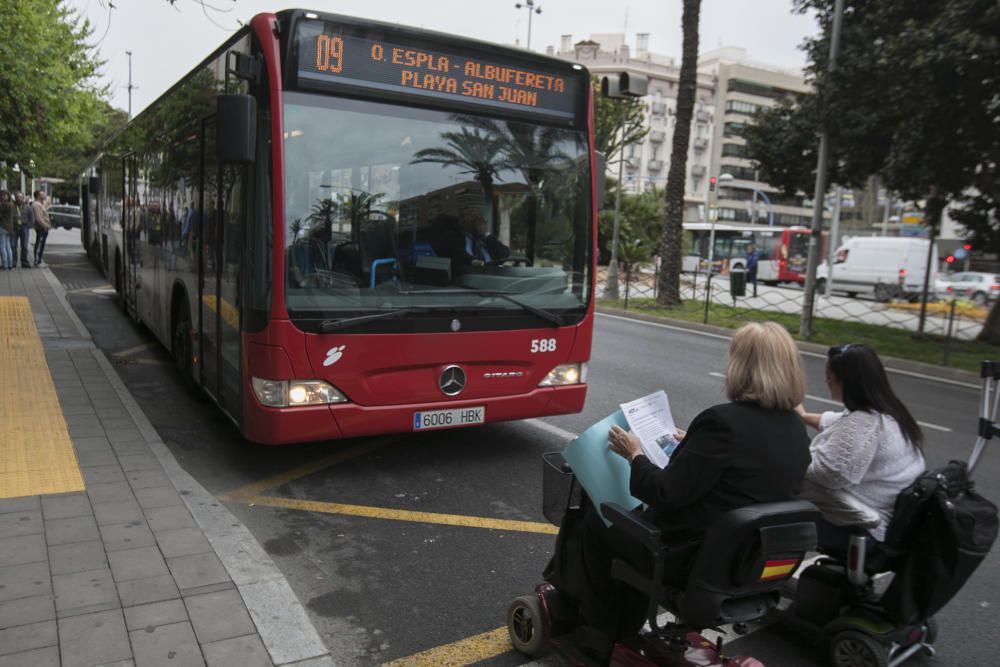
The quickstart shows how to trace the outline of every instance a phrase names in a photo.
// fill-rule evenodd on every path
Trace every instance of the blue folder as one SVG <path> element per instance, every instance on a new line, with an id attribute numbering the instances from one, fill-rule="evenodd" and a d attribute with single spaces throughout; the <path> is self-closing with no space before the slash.
<path id="1" fill-rule="evenodd" d="M 579 482 L 595 506 L 599 509 L 602 503 L 610 502 L 615 503 L 629 511 L 642 503 L 629 493 L 630 467 L 628 461 L 611 451 L 608 446 L 608 433 L 614 424 L 628 431 L 628 425 L 624 415 L 620 409 L 608 417 L 594 424 L 566 446 L 562 453 L 563 457 L 569 464 Z M 606 526 L 611 523 L 601 514 Z"/>

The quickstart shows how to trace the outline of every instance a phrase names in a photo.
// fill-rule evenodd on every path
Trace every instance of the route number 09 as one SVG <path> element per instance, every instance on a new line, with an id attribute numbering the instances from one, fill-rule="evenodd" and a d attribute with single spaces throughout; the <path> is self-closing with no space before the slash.
<path id="1" fill-rule="evenodd" d="M 343 39 L 339 36 L 331 36 L 323 34 L 316 37 L 316 66 L 318 71 L 327 72 L 340 73 L 343 68 L 343 54 L 344 44 Z"/>
<path id="2" fill-rule="evenodd" d="M 531 342 L 530 352 L 533 353 L 548 352 L 552 352 L 556 351 L 557 341 L 554 337 L 547 339 L 532 339 Z"/>

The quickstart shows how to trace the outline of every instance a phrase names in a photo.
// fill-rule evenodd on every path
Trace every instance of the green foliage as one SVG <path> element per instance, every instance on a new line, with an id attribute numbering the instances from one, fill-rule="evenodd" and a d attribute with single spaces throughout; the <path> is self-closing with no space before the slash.
<path id="1" fill-rule="evenodd" d="M 621 205 L 621 219 L 619 231 L 619 259 L 624 262 L 633 261 L 648 261 L 660 237 L 665 204 L 662 190 L 652 189 L 640 194 L 622 194 Z M 615 181 L 609 179 L 605 208 L 598 213 L 598 245 L 602 260 L 606 262 L 610 255 L 611 247 L 610 241 L 613 234 Z M 626 258 L 625 253 L 630 253 L 634 259 Z M 639 251 L 636 247 L 644 249 Z"/>
<path id="2" fill-rule="evenodd" d="M 641 142 L 646 136 L 649 130 L 645 121 L 645 106 L 638 98 L 620 99 L 602 97 L 599 77 L 593 76 L 592 81 L 594 104 L 594 150 L 604 154 L 609 165 L 616 162 L 622 149 L 626 146 Z"/>
<path id="3" fill-rule="evenodd" d="M 843 22 L 840 53 L 833 74 L 827 68 L 834 0 L 795 0 L 796 11 L 816 13 L 823 31 L 804 43 L 816 92 L 801 98 L 796 105 L 759 115 L 759 127 L 745 131 L 752 156 L 770 183 L 788 192 L 804 189 L 817 158 L 811 148 L 824 121 L 832 144 L 831 165 L 837 169 L 831 180 L 848 186 L 861 185 L 869 175 L 879 174 L 890 189 L 911 200 L 926 199 L 931 222 L 946 200 L 966 202 L 964 222 L 976 230 L 976 223 L 996 225 L 995 209 L 1000 198 L 1000 123 L 995 122 L 1000 106 L 1000 4 L 993 0 L 940 0 L 932 3 L 907 0 L 847 0 Z M 972 201 L 970 188 L 977 190 L 979 199 Z"/>
<path id="4" fill-rule="evenodd" d="M 105 105 L 100 99 L 105 91 L 96 83 L 96 74 L 102 63 L 97 59 L 95 47 L 86 43 L 92 32 L 89 23 L 82 19 L 61 0 L 21 0 L 0 3 L 0 95 L 0 160 L 10 168 L 16 163 L 26 170 L 45 175 L 50 165 L 55 169 L 65 159 L 64 152 L 78 150 L 92 139 L 91 134 L 106 112 Z"/>
<path id="5" fill-rule="evenodd" d="M 87 124 L 86 131 L 78 141 L 57 146 L 51 145 L 44 146 L 36 162 L 42 175 L 61 178 L 67 182 L 54 186 L 53 194 L 62 201 L 75 200 L 78 194 L 78 178 L 85 168 L 92 162 L 99 151 L 127 122 L 127 112 L 115 108 L 102 100 L 98 100 L 98 113 L 93 117 L 81 119 L 81 123 Z"/>

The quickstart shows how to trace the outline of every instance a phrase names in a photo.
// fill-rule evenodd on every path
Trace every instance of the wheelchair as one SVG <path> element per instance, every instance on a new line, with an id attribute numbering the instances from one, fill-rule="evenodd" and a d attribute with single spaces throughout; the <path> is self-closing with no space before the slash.
<path id="1" fill-rule="evenodd" d="M 748 622 L 760 619 L 778 607 L 781 583 L 789 579 L 810 550 L 816 549 L 816 521 L 820 512 L 806 500 L 752 505 L 727 512 L 709 528 L 696 553 L 692 570 L 683 589 L 663 583 L 664 563 L 671 547 L 662 542 L 660 529 L 614 503 L 601 505 L 602 515 L 652 555 L 652 573 L 642 572 L 620 558 L 612 562 L 612 577 L 642 592 L 650 602 L 645 612 L 649 629 L 615 642 L 609 662 L 614 667 L 762 667 L 760 662 L 748 656 L 724 656 L 722 639 L 712 643 L 700 633 L 705 629 L 732 623 L 737 632 L 745 631 Z M 513 648 L 531 658 L 550 648 L 574 665 L 592 665 L 592 659 L 577 648 L 570 637 L 578 622 L 575 610 L 553 585 L 545 581 L 536 587 L 534 594 L 517 597 L 508 607 L 507 626 Z M 660 607 L 672 614 L 675 619 L 660 626 L 658 615 Z"/>

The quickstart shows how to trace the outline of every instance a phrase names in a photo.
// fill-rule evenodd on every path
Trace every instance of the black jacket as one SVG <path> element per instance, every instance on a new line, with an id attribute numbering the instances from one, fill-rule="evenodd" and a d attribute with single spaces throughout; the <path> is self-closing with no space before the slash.
<path id="1" fill-rule="evenodd" d="M 726 511 L 751 504 L 795 499 L 800 489 L 810 460 L 808 435 L 802 418 L 794 411 L 769 410 L 748 402 L 735 402 L 708 408 L 695 418 L 667 467 L 661 470 L 643 456 L 636 457 L 631 466 L 630 489 L 632 495 L 650 506 L 652 517 L 663 531 L 665 541 L 675 542 L 699 539 L 711 523 Z"/>

